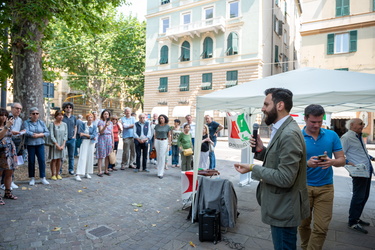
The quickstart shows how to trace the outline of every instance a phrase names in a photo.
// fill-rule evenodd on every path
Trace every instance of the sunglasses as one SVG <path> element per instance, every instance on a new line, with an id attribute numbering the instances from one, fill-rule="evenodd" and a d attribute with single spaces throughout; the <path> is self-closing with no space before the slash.
<path id="1" fill-rule="evenodd" d="M 39 115 L 39 113 L 30 113 L 33 115 Z"/>

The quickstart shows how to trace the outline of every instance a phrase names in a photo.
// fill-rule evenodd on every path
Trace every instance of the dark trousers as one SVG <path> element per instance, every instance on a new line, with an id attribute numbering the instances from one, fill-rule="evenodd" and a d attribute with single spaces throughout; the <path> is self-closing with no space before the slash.
<path id="1" fill-rule="evenodd" d="M 66 142 L 65 146 L 67 149 L 69 161 L 68 159 L 69 171 L 70 172 L 74 172 L 74 154 L 76 142 L 76 139 L 70 139 Z"/>
<path id="2" fill-rule="evenodd" d="M 45 149 L 44 144 L 40 144 L 42 145 L 29 145 L 27 146 L 28 152 L 28 167 L 29 177 L 35 177 L 35 157 L 39 158 L 38 159 L 39 171 L 40 178 L 46 177 L 45 176 L 45 170 L 46 166 L 45 159 Z"/>
<path id="3" fill-rule="evenodd" d="M 148 142 L 143 143 L 139 143 L 138 140 L 134 140 L 136 153 L 136 168 L 139 169 L 140 169 L 141 156 L 142 156 L 142 166 L 143 170 L 146 170 L 147 166 L 148 147 Z"/>
<path id="4" fill-rule="evenodd" d="M 297 241 L 297 227 L 281 227 L 271 226 L 271 233 L 273 241 L 274 249 L 277 250 L 293 250 L 297 249 L 296 245 Z"/>
<path id="5" fill-rule="evenodd" d="M 357 177 L 353 177 L 352 179 L 353 189 L 353 193 L 349 211 L 349 226 L 358 223 L 358 219 L 359 220 L 364 208 L 369 196 L 371 185 L 371 177 L 369 178 Z M 371 173 L 370 177 L 373 174 Z"/>

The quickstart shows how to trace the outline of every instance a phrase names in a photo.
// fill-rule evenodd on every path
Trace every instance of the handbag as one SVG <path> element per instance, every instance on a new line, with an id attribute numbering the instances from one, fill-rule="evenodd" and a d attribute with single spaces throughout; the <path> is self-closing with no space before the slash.
<path id="1" fill-rule="evenodd" d="M 112 151 L 109 155 L 109 163 L 112 164 L 116 164 L 116 156 L 115 151 Z"/>
<path id="2" fill-rule="evenodd" d="M 184 149 L 183 152 L 184 157 L 185 156 L 189 156 L 193 155 L 193 151 L 192 148 L 187 148 L 189 149 Z"/>
<path id="3" fill-rule="evenodd" d="M 213 143 L 212 145 L 210 142 L 209 147 L 209 152 L 214 152 L 215 148 Z"/>
<path id="4" fill-rule="evenodd" d="M 153 149 L 152 150 L 150 153 L 150 159 L 156 159 L 157 155 L 156 151 L 157 150 Z"/>
<path id="5" fill-rule="evenodd" d="M 211 177 L 213 176 L 220 175 L 220 172 L 217 170 L 212 169 L 208 169 L 206 170 L 198 170 L 198 175 L 207 176 L 211 176 Z"/>
<path id="6" fill-rule="evenodd" d="M 45 143 L 43 143 L 47 146 L 51 146 L 50 147 L 54 146 L 54 144 L 51 139 L 51 135 L 50 132 L 48 136 L 44 136 L 44 139 Z M 54 123 L 52 123 L 53 125 L 53 129 L 55 129 L 55 127 Z"/>

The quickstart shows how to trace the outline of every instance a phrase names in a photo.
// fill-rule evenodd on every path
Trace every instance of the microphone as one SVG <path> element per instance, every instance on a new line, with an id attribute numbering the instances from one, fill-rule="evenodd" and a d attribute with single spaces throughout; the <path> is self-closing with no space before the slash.
<path id="1" fill-rule="evenodd" d="M 253 138 L 255 138 L 255 147 L 252 147 L 252 153 L 255 153 L 256 152 L 257 140 L 259 125 L 258 123 L 254 123 L 253 126 Z"/>

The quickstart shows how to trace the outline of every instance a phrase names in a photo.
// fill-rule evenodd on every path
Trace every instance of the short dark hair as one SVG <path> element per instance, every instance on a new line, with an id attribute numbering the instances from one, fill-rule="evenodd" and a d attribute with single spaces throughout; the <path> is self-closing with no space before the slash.
<path id="1" fill-rule="evenodd" d="M 186 123 L 187 124 L 184 124 L 183 128 L 187 128 L 185 127 L 188 126 L 190 127 L 190 124 Z"/>
<path id="2" fill-rule="evenodd" d="M 103 116 L 105 112 L 108 112 L 109 116 L 109 119 L 111 117 L 111 113 L 110 110 L 106 109 L 104 110 L 103 110 L 100 116 L 101 120 L 104 120 L 104 116 Z"/>
<path id="3" fill-rule="evenodd" d="M 71 102 L 64 102 L 62 105 L 62 109 L 64 110 L 67 106 L 71 106 L 73 110 L 74 108 L 74 104 Z"/>
<path id="4" fill-rule="evenodd" d="M 174 122 L 176 123 L 181 124 L 181 121 L 179 119 L 175 119 Z"/>
<path id="5" fill-rule="evenodd" d="M 60 115 L 64 116 L 63 112 L 61 110 L 57 110 L 54 115 L 54 119 L 55 118 L 59 115 Z"/>
<path id="6" fill-rule="evenodd" d="M 9 116 L 9 112 L 4 108 L 0 108 L 0 115 L 3 115 L 7 117 L 8 119 Z M 6 121 L 7 121 L 5 118 L 3 126 L 4 125 L 5 126 L 6 125 Z"/>
<path id="7" fill-rule="evenodd" d="M 309 116 L 309 115 L 316 116 L 321 116 L 325 114 L 325 112 L 324 108 L 320 105 L 315 104 L 311 104 L 307 106 L 304 111 L 304 115 L 307 119 Z"/>
<path id="8" fill-rule="evenodd" d="M 169 123 L 169 119 L 166 115 L 162 114 L 160 116 L 159 114 L 158 121 L 160 125 L 160 117 L 164 117 L 166 125 L 167 124 Z"/>
<path id="9" fill-rule="evenodd" d="M 265 95 L 271 94 L 272 96 L 272 100 L 274 103 L 275 104 L 280 103 L 278 102 L 283 101 L 285 106 L 285 110 L 289 113 L 293 106 L 293 99 L 292 101 L 293 95 L 293 94 L 290 90 L 283 88 L 270 88 L 264 91 Z"/>

